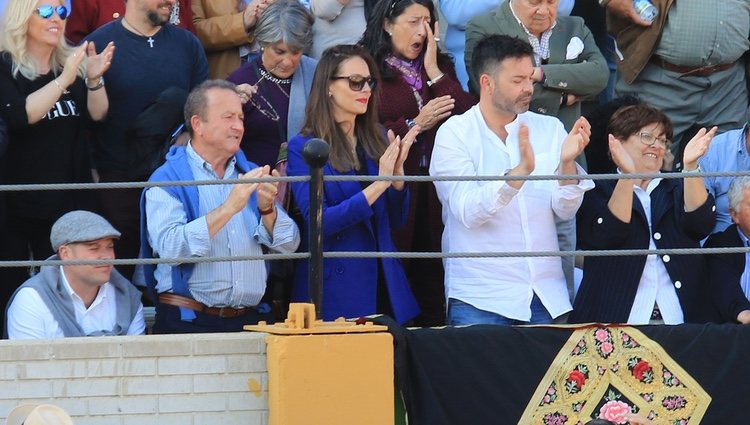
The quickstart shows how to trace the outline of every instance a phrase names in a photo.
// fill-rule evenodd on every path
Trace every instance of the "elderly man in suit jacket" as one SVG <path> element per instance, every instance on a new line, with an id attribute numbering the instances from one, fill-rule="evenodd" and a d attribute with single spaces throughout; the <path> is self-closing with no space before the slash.
<path id="1" fill-rule="evenodd" d="M 712 254 L 707 256 L 707 263 L 710 297 L 713 301 L 712 307 L 707 305 L 707 320 L 726 322 L 737 322 L 750 325 L 750 270 L 748 269 L 750 253 L 735 253 L 733 254 Z M 721 247 L 735 247 L 750 246 L 748 235 L 750 235 L 750 176 L 736 177 L 730 185 L 728 193 L 731 218 L 734 223 L 725 230 L 710 236 L 704 246 L 712 248 Z"/>
<path id="2" fill-rule="evenodd" d="M 579 17 L 557 16 L 558 0 L 544 0 L 535 4 L 527 0 L 510 0 L 503 3 L 491 12 L 472 19 L 467 26 L 465 57 L 468 74 L 472 75 L 470 59 L 474 48 L 480 39 L 489 34 L 503 34 L 529 41 L 534 50 L 534 93 L 530 108 L 534 112 L 558 117 L 569 131 L 576 120 L 581 114 L 580 105 L 582 99 L 594 97 L 606 87 L 609 73 L 605 59 L 600 52 L 590 31 Z M 476 81 L 470 80 L 470 87 L 476 92 Z"/>

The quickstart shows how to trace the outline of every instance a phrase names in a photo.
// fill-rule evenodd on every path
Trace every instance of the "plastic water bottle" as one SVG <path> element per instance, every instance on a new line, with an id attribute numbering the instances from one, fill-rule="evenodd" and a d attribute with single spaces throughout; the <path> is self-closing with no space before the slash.
<path id="1" fill-rule="evenodd" d="M 658 9 L 648 0 L 633 0 L 633 4 L 636 11 L 642 19 L 648 22 L 653 22 L 658 15 Z"/>

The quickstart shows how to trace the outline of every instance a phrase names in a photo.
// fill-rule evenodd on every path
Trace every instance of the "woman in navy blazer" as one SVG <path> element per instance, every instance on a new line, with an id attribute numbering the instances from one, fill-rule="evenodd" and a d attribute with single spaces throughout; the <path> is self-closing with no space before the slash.
<path id="1" fill-rule="evenodd" d="M 685 179 L 640 179 L 626 178 L 631 173 L 659 173 L 672 135 L 672 126 L 668 117 L 659 110 L 644 104 L 621 107 L 611 118 L 608 126 L 610 155 L 624 177 L 615 182 L 599 180 L 593 190 L 587 192 L 576 217 L 579 248 L 589 250 L 699 248 L 701 240 L 709 234 L 715 222 L 714 199 L 708 194 L 702 178 L 686 173 Z M 584 261 L 584 275 L 569 319 L 571 323 L 592 322 L 606 322 L 640 324 L 658 323 L 660 316 L 666 324 L 700 321 L 698 310 L 701 287 L 705 278 L 705 263 L 701 255 L 637 256 L 586 257 Z M 716 131 L 715 127 L 709 131 L 702 129 L 686 146 L 683 158 L 685 173 L 699 171 L 697 161 L 706 151 Z"/>
<path id="2" fill-rule="evenodd" d="M 324 175 L 361 175 L 396 176 L 404 174 L 403 165 L 419 128 L 411 130 L 403 140 L 384 130 L 378 123 L 375 90 L 377 78 L 377 67 L 367 52 L 359 46 L 341 45 L 326 50 L 318 63 L 301 133 L 289 141 L 288 172 L 290 176 L 309 175 L 309 169 L 302 156 L 303 145 L 312 137 L 320 137 L 330 144 L 330 158 L 324 169 Z M 325 183 L 323 203 L 323 250 L 328 251 L 396 251 L 390 231 L 405 224 L 408 212 L 408 192 L 403 181 L 383 181 L 369 182 L 343 181 Z M 330 258 L 323 261 L 323 320 L 333 320 L 341 316 L 349 318 L 379 313 L 391 315 L 401 324 L 417 315 L 419 310 L 400 261 L 396 259 Z M 309 184 L 305 182 L 292 183 L 293 194 L 305 220 L 305 233 L 309 235 Z M 309 301 L 307 261 L 299 261 L 292 298 L 298 301 Z"/>

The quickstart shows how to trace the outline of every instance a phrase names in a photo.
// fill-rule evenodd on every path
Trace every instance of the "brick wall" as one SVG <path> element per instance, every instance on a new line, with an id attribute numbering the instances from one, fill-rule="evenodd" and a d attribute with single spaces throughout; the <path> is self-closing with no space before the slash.
<path id="1" fill-rule="evenodd" d="M 75 338 L 39 341 L 0 341 L 0 420 L 3 424 L 11 409 L 20 403 L 51 403 L 61 406 L 71 414 L 76 425 L 230 425 L 266 425 L 268 421 L 268 394 L 265 335 L 256 333 L 235 333 L 121 337 Z"/>

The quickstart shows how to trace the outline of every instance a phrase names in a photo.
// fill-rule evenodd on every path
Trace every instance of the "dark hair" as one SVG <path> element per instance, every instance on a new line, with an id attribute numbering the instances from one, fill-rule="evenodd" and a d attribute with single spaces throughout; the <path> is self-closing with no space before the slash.
<path id="1" fill-rule="evenodd" d="M 368 21 L 371 16 L 374 9 L 378 2 L 386 1 L 388 0 L 364 0 L 364 5 L 365 21 Z"/>
<path id="2" fill-rule="evenodd" d="M 206 110 L 208 102 L 207 93 L 209 90 L 220 89 L 236 92 L 238 87 L 233 83 L 226 80 L 215 79 L 213 80 L 206 80 L 194 88 L 189 94 L 185 103 L 184 110 L 185 128 L 193 136 L 193 130 L 190 121 L 192 116 L 196 115 L 205 121 L 206 116 Z"/>
<path id="3" fill-rule="evenodd" d="M 367 22 L 366 29 L 359 44 L 365 47 L 373 57 L 379 68 L 383 80 L 392 80 L 398 75 L 386 64 L 385 59 L 388 54 L 392 52 L 392 46 L 391 39 L 384 27 L 385 22 L 392 22 L 398 17 L 403 14 L 405 9 L 414 4 L 418 4 L 427 8 L 430 14 L 431 25 L 438 21 L 438 15 L 432 0 L 382 0 L 375 5 Z M 453 69 L 453 62 L 450 56 L 441 52 L 438 46 L 437 60 L 439 68 Z"/>
<path id="4" fill-rule="evenodd" d="M 671 140 L 673 136 L 673 127 L 670 119 L 660 110 L 652 106 L 642 103 L 639 104 L 622 107 L 615 112 L 610 119 L 607 128 L 607 132 L 620 140 L 624 140 L 631 136 L 636 134 L 644 127 L 651 124 L 659 124 L 662 126 L 666 139 Z"/>
<path id="5" fill-rule="evenodd" d="M 585 148 L 585 154 L 587 166 L 587 173 L 594 174 L 612 173 L 616 172 L 617 167 L 612 160 L 609 152 L 607 127 L 612 116 L 616 111 L 624 106 L 639 104 L 640 100 L 633 96 L 626 96 L 616 98 L 584 114 L 591 126 L 591 131 L 590 142 Z"/>
<path id="6" fill-rule="evenodd" d="M 527 41 L 505 35 L 493 34 L 484 37 L 478 42 L 472 53 L 471 59 L 472 77 L 479 85 L 480 76 L 484 74 L 493 74 L 501 62 L 507 58 L 516 58 L 533 57 L 533 50 L 531 46 Z"/>
<path id="7" fill-rule="evenodd" d="M 616 425 L 615 423 L 605 419 L 597 418 L 598 419 L 593 419 L 585 423 L 584 425 Z"/>
<path id="8" fill-rule="evenodd" d="M 360 45 L 338 45 L 325 50 L 317 65 L 313 79 L 311 92 L 307 102 L 305 118 L 301 132 L 304 136 L 315 136 L 327 141 L 330 147 L 329 161 L 336 170 L 342 172 L 350 171 L 357 162 L 356 155 L 349 148 L 346 134 L 334 118 L 331 100 L 328 94 L 332 79 L 340 70 L 341 64 L 348 59 L 358 57 L 366 62 L 373 79 L 378 80 L 378 71 L 374 61 L 367 51 Z M 384 137 L 384 131 L 377 121 L 378 97 L 376 89 L 372 92 L 366 113 L 355 117 L 355 134 L 357 138 L 357 143 L 362 146 L 370 158 L 378 161 L 387 147 L 387 143 Z"/>

